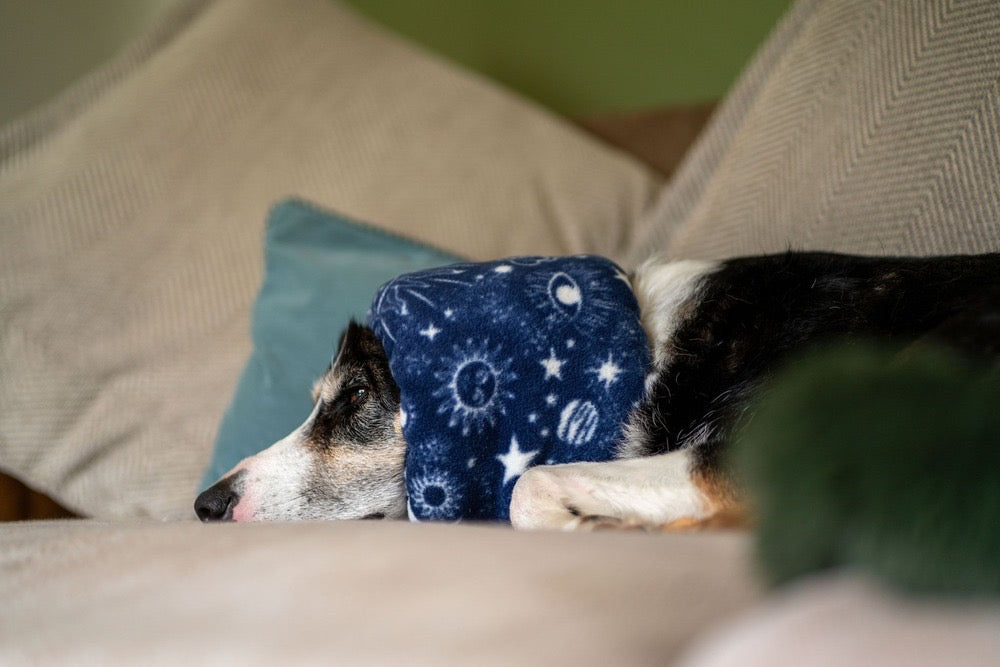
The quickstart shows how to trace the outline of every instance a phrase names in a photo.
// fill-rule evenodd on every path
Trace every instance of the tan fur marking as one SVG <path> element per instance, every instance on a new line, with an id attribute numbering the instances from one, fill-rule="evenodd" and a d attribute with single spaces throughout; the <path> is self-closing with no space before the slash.
<path id="1" fill-rule="evenodd" d="M 734 510 L 722 510 L 703 519 L 682 518 L 668 523 L 661 526 L 661 532 L 692 532 L 706 530 L 749 530 L 753 527 L 751 520 L 743 511 Z"/>
<path id="2" fill-rule="evenodd" d="M 663 532 L 681 532 L 711 529 L 737 529 L 746 530 L 752 528 L 752 519 L 741 496 L 732 483 L 721 475 L 701 472 L 692 472 L 692 481 L 704 498 L 709 514 L 703 518 L 698 519 L 685 517 L 672 521 L 662 526 Z"/>

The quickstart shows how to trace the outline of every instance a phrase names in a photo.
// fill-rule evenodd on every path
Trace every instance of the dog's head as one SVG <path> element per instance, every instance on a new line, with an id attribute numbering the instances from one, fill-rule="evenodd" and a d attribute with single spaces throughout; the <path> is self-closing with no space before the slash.
<path id="1" fill-rule="evenodd" d="M 318 520 L 380 518 L 401 518 L 406 516 L 406 499 L 403 473 L 406 448 L 399 421 L 400 392 L 392 377 L 384 349 L 370 328 L 352 322 L 342 336 L 335 360 L 313 389 L 314 409 L 305 422 L 292 433 L 255 456 L 246 459 L 196 499 L 195 510 L 201 521 Z"/>

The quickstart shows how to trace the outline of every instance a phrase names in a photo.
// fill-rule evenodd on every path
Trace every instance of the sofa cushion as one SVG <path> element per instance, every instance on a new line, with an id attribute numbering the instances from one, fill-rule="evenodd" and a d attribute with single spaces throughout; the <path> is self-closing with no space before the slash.
<path id="1" fill-rule="evenodd" d="M 484 259 L 513 254 L 588 252 L 620 256 L 633 223 L 658 187 L 657 180 L 634 161 L 599 145 L 541 109 L 417 50 L 329 0 L 206 0 L 179 3 L 159 27 L 48 107 L 0 129 L 0 467 L 82 513 L 102 517 L 187 515 L 225 406 L 250 349 L 250 307 L 261 278 L 262 225 L 271 204 L 287 196 L 297 195 L 466 257 Z"/>
<path id="2" fill-rule="evenodd" d="M 644 222 L 631 253 L 635 259 L 666 247 L 670 256 L 712 258 L 795 249 L 837 250 L 871 254 L 924 254 L 1000 250 L 1000 88 L 997 84 L 1000 4 L 992 0 L 947 1 L 869 0 L 798 0 L 731 91 L 704 134 Z"/>
<path id="3" fill-rule="evenodd" d="M 258 665 L 292 664 L 377 665 L 670 665 L 692 638 L 746 610 L 761 596 L 749 562 L 747 536 L 734 534 L 661 535 L 609 532 L 570 535 L 550 532 L 520 532 L 498 527 L 382 521 L 303 522 L 200 525 L 194 522 L 149 523 L 76 521 L 0 524 L 0 664 L 191 664 Z"/>

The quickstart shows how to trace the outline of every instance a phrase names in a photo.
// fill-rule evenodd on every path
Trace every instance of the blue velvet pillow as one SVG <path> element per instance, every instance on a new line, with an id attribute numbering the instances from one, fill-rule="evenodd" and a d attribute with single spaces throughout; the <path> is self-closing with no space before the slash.
<path id="1" fill-rule="evenodd" d="M 270 213 L 266 230 L 265 277 L 252 313 L 253 352 L 241 376 L 233 399 L 225 414 L 215 444 L 212 460 L 201 485 L 205 488 L 243 459 L 260 451 L 296 428 L 310 414 L 310 387 L 328 365 L 341 332 L 352 316 L 363 322 L 374 294 L 384 282 L 404 273 L 461 261 L 458 257 L 321 210 L 295 199 L 278 203 Z"/>

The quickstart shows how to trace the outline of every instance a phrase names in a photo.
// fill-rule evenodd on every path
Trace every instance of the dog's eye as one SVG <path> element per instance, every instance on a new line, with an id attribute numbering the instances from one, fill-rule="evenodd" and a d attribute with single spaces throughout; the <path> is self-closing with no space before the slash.
<path id="1" fill-rule="evenodd" d="M 347 396 L 350 403 L 353 406 L 359 405 L 368 395 L 368 388 L 365 386 L 356 386 L 348 389 Z"/>

